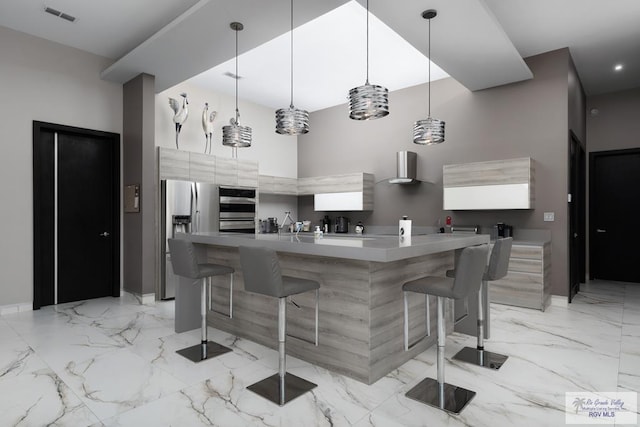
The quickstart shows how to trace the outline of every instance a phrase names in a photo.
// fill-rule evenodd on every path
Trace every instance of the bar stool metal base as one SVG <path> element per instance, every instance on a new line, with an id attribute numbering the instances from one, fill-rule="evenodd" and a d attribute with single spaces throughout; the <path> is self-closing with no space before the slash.
<path id="1" fill-rule="evenodd" d="M 476 394 L 476 392 L 446 383 L 444 383 L 444 400 L 443 405 L 440 404 L 439 385 L 437 381 L 431 378 L 426 378 L 419 383 L 405 394 L 407 397 L 417 401 L 437 408 L 453 414 L 459 414 L 463 409 L 473 398 Z"/>
<path id="2" fill-rule="evenodd" d="M 285 382 L 284 399 L 281 399 L 280 386 L 280 377 L 278 373 L 264 379 L 247 387 L 251 391 L 278 405 L 282 406 L 318 386 L 317 385 L 287 372 L 285 375 Z"/>
<path id="3" fill-rule="evenodd" d="M 194 362 L 198 362 L 216 357 L 231 351 L 231 349 L 212 341 L 208 341 L 204 343 L 199 344 L 176 351 L 180 355 Z"/>
<path id="4" fill-rule="evenodd" d="M 479 349 L 470 347 L 465 347 L 452 357 L 454 359 L 490 369 L 499 370 L 508 358 L 508 356 Z"/>

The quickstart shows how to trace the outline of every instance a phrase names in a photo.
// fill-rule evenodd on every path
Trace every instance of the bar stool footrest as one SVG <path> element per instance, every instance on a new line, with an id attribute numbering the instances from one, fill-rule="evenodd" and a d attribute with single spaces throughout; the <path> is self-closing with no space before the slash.
<path id="1" fill-rule="evenodd" d="M 194 362 L 198 362 L 216 357 L 231 351 L 231 349 L 212 341 L 207 341 L 205 346 L 203 343 L 175 351 L 180 355 Z"/>
<path id="2" fill-rule="evenodd" d="M 247 387 L 247 389 L 278 405 L 282 406 L 318 386 L 317 385 L 297 376 L 287 372 L 285 375 L 285 386 L 284 401 L 281 403 L 280 394 L 280 377 L 278 373 L 264 379 Z"/>
<path id="3" fill-rule="evenodd" d="M 488 351 L 470 347 L 465 347 L 453 356 L 453 359 L 465 362 L 490 369 L 499 370 L 508 358 L 508 356 Z"/>
<path id="4" fill-rule="evenodd" d="M 476 392 L 446 383 L 444 383 L 444 405 L 440 406 L 439 391 L 439 386 L 437 380 L 430 378 L 426 378 L 415 386 L 405 394 L 406 397 L 453 414 L 459 414 L 463 409 L 473 398 L 476 394 Z"/>

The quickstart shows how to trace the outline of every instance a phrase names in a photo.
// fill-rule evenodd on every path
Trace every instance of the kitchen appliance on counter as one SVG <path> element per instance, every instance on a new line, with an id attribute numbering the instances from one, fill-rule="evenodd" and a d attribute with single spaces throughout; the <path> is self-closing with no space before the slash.
<path id="1" fill-rule="evenodd" d="M 348 233 L 349 218 L 342 216 L 337 216 L 335 220 L 335 233 Z"/>
<path id="2" fill-rule="evenodd" d="M 467 226 L 463 225 L 454 225 L 456 226 L 451 226 L 451 233 L 454 234 L 479 234 L 480 232 L 480 226 L 478 225 Z"/>
<path id="3" fill-rule="evenodd" d="M 262 221 L 261 228 L 260 232 L 265 233 L 277 233 L 278 231 L 278 223 L 277 218 L 273 217 L 268 217 L 267 220 Z"/>
<path id="4" fill-rule="evenodd" d="M 322 220 L 323 228 L 323 233 L 328 233 L 332 230 L 331 225 L 331 220 L 328 215 L 325 215 L 323 221 Z"/>
<path id="5" fill-rule="evenodd" d="M 513 226 L 509 225 L 499 222 L 494 227 L 495 231 L 496 229 L 496 234 L 498 238 L 511 237 L 513 237 Z"/>
<path id="6" fill-rule="evenodd" d="M 251 188 L 246 188 L 222 187 L 219 187 L 219 230 L 222 232 L 228 232 L 250 234 L 255 233 L 256 229 L 256 190 Z"/>
<path id="7" fill-rule="evenodd" d="M 174 180 L 162 180 L 161 185 L 161 239 L 162 244 L 160 298 L 165 299 L 175 298 L 175 289 L 179 279 L 173 272 L 167 239 L 175 237 L 177 233 L 187 233 L 203 231 L 218 231 L 217 187 L 211 184 Z"/>

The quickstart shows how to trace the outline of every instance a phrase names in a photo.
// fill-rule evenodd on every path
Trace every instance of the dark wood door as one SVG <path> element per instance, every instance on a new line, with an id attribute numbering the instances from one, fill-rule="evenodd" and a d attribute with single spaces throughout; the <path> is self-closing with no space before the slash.
<path id="1" fill-rule="evenodd" d="M 47 305 L 107 296 L 118 296 L 120 287 L 119 276 L 119 135 L 38 122 L 34 122 L 34 308 Z"/>
<path id="2" fill-rule="evenodd" d="M 590 153 L 590 278 L 597 279 L 630 282 L 640 282 L 640 267 L 638 269 L 640 232 L 638 221 L 640 217 L 640 149 Z"/>

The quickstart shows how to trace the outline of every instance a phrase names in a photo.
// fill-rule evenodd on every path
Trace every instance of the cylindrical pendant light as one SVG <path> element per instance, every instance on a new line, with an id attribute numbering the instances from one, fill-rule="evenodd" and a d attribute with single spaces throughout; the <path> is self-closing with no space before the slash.
<path id="1" fill-rule="evenodd" d="M 236 148 L 243 147 L 251 147 L 251 135 L 252 131 L 250 127 L 246 126 L 242 126 L 239 124 L 238 93 L 238 82 L 239 78 L 238 69 L 238 32 L 243 30 L 243 24 L 236 22 L 232 22 L 229 27 L 235 31 L 235 86 L 235 118 L 230 119 L 230 125 L 223 126 L 222 130 L 223 136 L 222 144 L 225 146 L 229 146 L 234 148 L 234 154 Z"/>
<path id="2" fill-rule="evenodd" d="M 428 115 L 427 119 L 415 121 L 413 132 L 414 136 L 412 141 L 416 144 L 425 145 L 432 145 L 444 142 L 445 138 L 445 122 L 431 117 L 430 108 L 430 104 L 431 92 L 430 88 L 431 84 L 431 37 L 430 33 L 431 19 L 437 16 L 437 11 L 432 9 L 423 12 L 422 17 L 428 20 L 429 24 L 428 29 L 428 56 L 429 60 L 428 69 Z"/>
<path id="3" fill-rule="evenodd" d="M 291 33 L 290 68 L 290 87 L 291 95 L 289 108 L 278 109 L 276 112 L 276 134 L 293 135 L 305 134 L 309 132 L 309 113 L 305 110 L 295 108 L 293 103 L 294 77 L 294 65 L 293 61 L 294 39 L 294 25 L 293 0 L 291 0 Z"/>
<path id="4" fill-rule="evenodd" d="M 366 5 L 366 66 L 366 81 L 364 85 L 354 88 L 349 91 L 350 109 L 350 118 L 356 120 L 371 120 L 387 116 L 389 114 L 388 95 L 388 89 L 378 85 L 373 85 L 369 83 L 369 1 L 367 0 Z"/>

